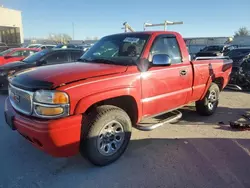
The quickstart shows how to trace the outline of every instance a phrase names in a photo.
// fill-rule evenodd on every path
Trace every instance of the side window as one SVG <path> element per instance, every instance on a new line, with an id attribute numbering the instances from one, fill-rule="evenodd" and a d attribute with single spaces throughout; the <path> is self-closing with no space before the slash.
<path id="1" fill-rule="evenodd" d="M 32 55 L 38 51 L 31 51 L 30 50 L 29 55 Z"/>
<path id="2" fill-rule="evenodd" d="M 50 55 L 44 60 L 47 61 L 47 64 L 55 64 L 64 63 L 68 62 L 68 52 L 66 52 L 60 51 L 62 52 L 57 52 Z"/>
<path id="3" fill-rule="evenodd" d="M 154 43 L 152 49 L 151 47 L 151 51 L 150 56 L 151 54 L 150 60 L 152 60 L 153 55 L 158 54 L 165 54 L 169 56 L 171 60 L 171 63 L 174 64 L 181 63 L 182 59 L 179 46 L 177 41 L 176 38 L 158 38 Z"/>
<path id="4" fill-rule="evenodd" d="M 76 61 L 81 57 L 82 53 L 83 52 L 78 51 L 75 51 L 71 52 L 71 61 Z"/>
<path id="5" fill-rule="evenodd" d="M 34 52 L 35 51 L 25 50 L 23 51 L 22 52 L 22 56 L 27 57 L 33 54 Z"/>
<path id="6" fill-rule="evenodd" d="M 22 51 L 16 51 L 12 53 L 11 56 L 12 57 L 21 57 L 22 55 Z"/>

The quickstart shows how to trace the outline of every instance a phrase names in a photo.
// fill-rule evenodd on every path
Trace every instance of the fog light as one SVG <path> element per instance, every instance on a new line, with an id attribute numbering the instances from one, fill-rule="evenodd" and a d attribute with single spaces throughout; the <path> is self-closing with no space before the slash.
<path id="1" fill-rule="evenodd" d="M 62 114 L 64 111 L 65 110 L 61 107 L 50 107 L 36 106 L 35 108 L 36 112 L 38 115 L 49 116 L 53 116 Z"/>

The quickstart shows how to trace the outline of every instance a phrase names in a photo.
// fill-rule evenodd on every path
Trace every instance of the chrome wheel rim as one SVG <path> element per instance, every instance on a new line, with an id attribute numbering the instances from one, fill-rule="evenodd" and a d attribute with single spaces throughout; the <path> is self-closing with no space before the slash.
<path id="1" fill-rule="evenodd" d="M 122 145 L 124 141 L 124 137 L 125 135 L 123 127 L 118 121 L 114 120 L 105 125 L 100 132 L 98 136 L 97 143 L 97 147 L 99 152 L 103 155 L 108 156 L 112 155 L 118 151 Z"/>
<path id="2" fill-rule="evenodd" d="M 208 98 L 208 107 L 210 110 L 214 110 L 213 109 L 217 101 L 217 96 L 216 91 L 211 91 Z"/>

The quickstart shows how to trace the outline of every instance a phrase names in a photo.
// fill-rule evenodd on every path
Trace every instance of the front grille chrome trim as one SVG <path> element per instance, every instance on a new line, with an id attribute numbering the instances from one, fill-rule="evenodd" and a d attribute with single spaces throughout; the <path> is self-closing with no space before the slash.
<path id="1" fill-rule="evenodd" d="M 28 94 L 30 102 L 30 111 L 26 111 L 17 106 L 10 95 L 10 90 L 9 93 L 10 102 L 14 109 L 26 115 L 32 115 L 33 111 L 33 98 L 34 92 L 27 91 L 16 87 L 10 84 L 9 85 L 9 91 L 12 87 L 15 91 L 16 90 L 23 93 Z"/>

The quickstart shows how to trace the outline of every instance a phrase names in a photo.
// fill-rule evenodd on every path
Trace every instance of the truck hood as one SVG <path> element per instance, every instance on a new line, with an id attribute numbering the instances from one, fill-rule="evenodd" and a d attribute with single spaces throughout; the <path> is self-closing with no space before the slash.
<path id="1" fill-rule="evenodd" d="M 4 64 L 5 60 L 3 56 L 0 56 L 0 66 Z"/>
<path id="2" fill-rule="evenodd" d="M 53 65 L 27 69 L 23 71 L 19 72 L 9 79 L 12 85 L 24 89 L 32 91 L 39 89 L 52 89 L 61 85 L 73 82 L 90 78 L 121 73 L 127 71 L 127 66 L 114 65 L 97 63 L 91 63 L 75 62 L 77 63 L 72 63 Z"/>

